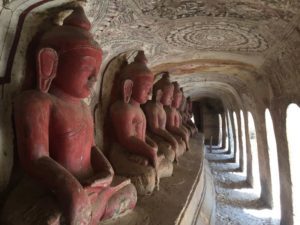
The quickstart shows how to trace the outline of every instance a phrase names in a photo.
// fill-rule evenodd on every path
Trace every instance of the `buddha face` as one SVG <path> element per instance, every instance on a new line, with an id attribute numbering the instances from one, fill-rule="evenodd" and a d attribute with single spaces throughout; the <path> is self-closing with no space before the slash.
<path id="1" fill-rule="evenodd" d="M 161 98 L 161 103 L 166 106 L 170 106 L 172 104 L 174 89 L 174 85 L 172 84 L 169 85 L 164 87 L 163 90 L 163 94 Z"/>
<path id="2" fill-rule="evenodd" d="M 59 58 L 57 73 L 56 77 L 53 81 L 54 85 L 69 95 L 76 98 L 85 98 L 89 96 L 93 87 L 97 80 L 97 75 L 98 75 L 102 59 L 102 55 L 101 50 L 94 49 L 90 48 L 82 48 L 80 49 L 71 50 L 60 55 Z"/>
<path id="3" fill-rule="evenodd" d="M 183 95 L 181 91 L 177 91 L 175 92 L 174 93 L 172 104 L 172 106 L 175 108 L 179 108 L 182 101 L 182 97 Z"/>
<path id="4" fill-rule="evenodd" d="M 135 77 L 133 83 L 134 81 L 132 93 L 132 97 L 133 99 L 141 104 L 142 104 L 146 103 L 149 98 L 150 94 L 151 95 L 154 78 L 155 77 L 148 75 L 144 75 L 146 76 L 137 76 Z"/>

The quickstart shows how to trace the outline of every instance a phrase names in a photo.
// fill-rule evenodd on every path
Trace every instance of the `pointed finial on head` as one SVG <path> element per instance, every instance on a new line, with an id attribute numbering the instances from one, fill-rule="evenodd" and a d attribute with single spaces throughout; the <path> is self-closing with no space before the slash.
<path id="1" fill-rule="evenodd" d="M 69 16 L 64 19 L 63 24 L 65 27 L 66 25 L 71 26 L 81 28 L 88 31 L 91 29 L 91 24 L 86 16 L 84 11 L 82 7 L 76 7 L 72 13 Z"/>
<path id="2" fill-rule="evenodd" d="M 170 77 L 169 72 L 167 71 L 163 72 L 162 73 L 162 78 L 167 79 L 171 78 Z"/>
<path id="3" fill-rule="evenodd" d="M 138 52 L 135 58 L 134 57 L 134 62 L 140 63 L 147 64 L 148 61 L 144 53 L 144 51 L 138 51 Z"/>

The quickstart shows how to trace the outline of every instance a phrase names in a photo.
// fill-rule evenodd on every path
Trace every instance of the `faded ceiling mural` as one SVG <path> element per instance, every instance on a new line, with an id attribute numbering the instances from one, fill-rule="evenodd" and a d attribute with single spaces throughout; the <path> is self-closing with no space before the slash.
<path id="1" fill-rule="evenodd" d="M 183 86 L 193 86 L 189 77 L 195 76 L 210 80 L 217 79 L 218 74 L 222 73 L 226 78 L 223 82 L 227 82 L 239 91 L 245 92 L 249 76 L 257 78 L 258 74 L 271 73 L 265 69 L 277 60 L 273 57 L 278 50 L 284 51 L 288 39 L 299 29 L 300 1 L 275 1 L 270 0 L 248 1 L 210 1 L 200 0 L 196 1 L 170 0 L 165 1 L 155 0 L 151 1 L 141 0 L 115 0 L 113 1 L 101 1 L 101 5 L 96 1 L 88 1 L 89 15 L 94 21 L 94 33 L 101 44 L 108 59 L 122 52 L 141 48 L 146 51 L 150 64 L 154 66 L 155 72 L 160 72 L 159 69 L 167 70 L 172 73 L 177 67 L 177 75 L 189 75 L 184 79 L 179 79 Z M 227 65 L 226 70 L 220 69 L 220 65 L 225 64 L 227 60 L 231 60 L 240 65 L 238 69 L 235 65 Z M 204 65 L 207 59 L 219 60 L 219 64 Z M 186 90 L 186 94 L 196 98 L 195 90 L 191 93 L 190 88 Z M 204 68 L 210 71 L 209 75 L 203 72 Z M 238 76 L 239 82 L 234 81 Z M 186 68 L 195 68 L 187 71 Z"/>
<path id="2" fill-rule="evenodd" d="M 299 3 L 290 1 L 286 2 L 282 1 L 184 1 L 144 1 L 140 0 L 130 1 L 116 1 L 101 1 L 100 5 L 97 1 L 89 3 L 90 7 L 90 15 L 94 20 L 94 30 L 100 42 L 105 46 L 113 46 L 117 48 L 126 43 L 128 48 L 138 45 L 146 45 L 154 51 L 149 53 L 154 55 L 166 51 L 189 51 L 193 50 L 260 53 L 264 52 L 273 46 L 277 39 L 283 38 L 284 31 L 290 23 L 295 20 L 299 11 Z"/>
<path id="3" fill-rule="evenodd" d="M 258 81 L 263 82 L 266 78 L 274 89 L 274 94 L 280 94 L 284 89 L 289 76 L 299 79 L 294 73 L 300 71 L 297 61 L 299 55 L 300 1 L 296 0 L 159 0 L 89 0 L 87 1 L 77 1 L 84 5 L 88 16 L 93 26 L 92 31 L 103 49 L 104 53 L 104 67 L 112 59 L 121 53 L 133 52 L 143 48 L 148 58 L 149 64 L 156 74 L 164 70 L 169 71 L 174 79 L 181 76 L 180 83 L 191 88 L 185 90 L 186 95 L 190 95 L 195 99 L 200 96 L 195 90 L 191 91 L 194 77 L 213 81 L 221 75 L 224 82 L 232 86 L 236 91 L 246 93 L 249 86 Z M 17 11 L 22 12 L 22 8 L 43 2 L 56 6 L 72 2 L 68 0 L 53 1 L 17 0 L 10 1 L 6 0 L 1 2 L 5 7 L 0 16 L 7 19 L 10 13 L 12 22 Z M 1 55 L 8 58 L 8 53 L 3 52 Z M 5 40 L 11 44 L 12 40 L 7 39 L 4 34 Z M 7 31 L 10 36 L 13 32 L 8 29 Z M 13 24 L 7 20 L 8 24 Z"/>

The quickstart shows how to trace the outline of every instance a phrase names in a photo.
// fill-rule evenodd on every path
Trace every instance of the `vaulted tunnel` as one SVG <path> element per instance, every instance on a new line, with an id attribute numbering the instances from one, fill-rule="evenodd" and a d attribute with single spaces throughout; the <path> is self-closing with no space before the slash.
<path id="1" fill-rule="evenodd" d="M 20 94 L 25 81 L 27 49 L 34 35 L 43 29 L 53 26 L 50 20 L 54 18 L 54 24 L 60 24 L 75 6 L 82 5 L 92 25 L 92 34 L 103 50 L 103 60 L 99 74 L 101 75 L 91 96 L 85 100 L 93 113 L 95 128 L 95 142 L 105 153 L 107 146 L 104 125 L 108 114 L 115 76 L 125 61 L 132 62 L 138 51 L 143 50 L 148 60 L 148 66 L 155 76 L 155 83 L 161 78 L 162 73 L 169 72 L 171 81 L 177 81 L 182 88 L 185 97 L 190 97 L 193 103 L 193 121 L 204 138 L 203 143 L 196 142 L 195 146 L 203 145 L 208 163 L 204 162 L 203 171 L 208 170 L 203 186 L 212 187 L 206 192 L 213 197 L 202 200 L 203 206 L 200 211 L 209 220 L 198 222 L 189 214 L 189 205 L 179 213 L 181 220 L 175 224 L 265 224 L 296 225 L 300 223 L 299 192 L 299 184 L 297 176 L 299 153 L 298 129 L 300 124 L 299 116 L 300 54 L 300 2 L 296 0 L 242 0 L 222 1 L 193 0 L 187 1 L 176 0 L 158 1 L 137 0 L 115 1 L 106 0 L 70 1 L 6 0 L 0 2 L 0 161 L 0 176 L 1 206 L 9 191 L 14 163 L 15 136 L 12 121 L 12 104 L 16 95 Z M 193 195 L 197 206 L 201 195 L 195 184 Z M 151 204 L 143 200 L 144 204 L 151 209 Z M 202 178 L 195 175 L 201 184 Z M 216 199 L 214 200 L 214 189 L 216 189 Z M 216 201 L 216 208 L 210 203 Z M 145 215 L 139 210 L 137 214 Z M 184 220 L 190 217 L 194 219 Z"/>

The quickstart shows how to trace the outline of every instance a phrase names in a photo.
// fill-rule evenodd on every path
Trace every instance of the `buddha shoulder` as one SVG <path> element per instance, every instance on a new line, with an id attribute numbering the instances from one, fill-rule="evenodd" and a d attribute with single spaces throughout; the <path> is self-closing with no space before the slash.
<path id="1" fill-rule="evenodd" d="M 42 111 L 47 109 L 52 105 L 52 101 L 50 95 L 46 93 L 43 93 L 39 91 L 35 90 L 30 90 L 22 92 L 15 100 L 14 103 L 14 108 L 18 111 L 27 112 L 25 111 L 32 110 L 37 110 Z"/>

